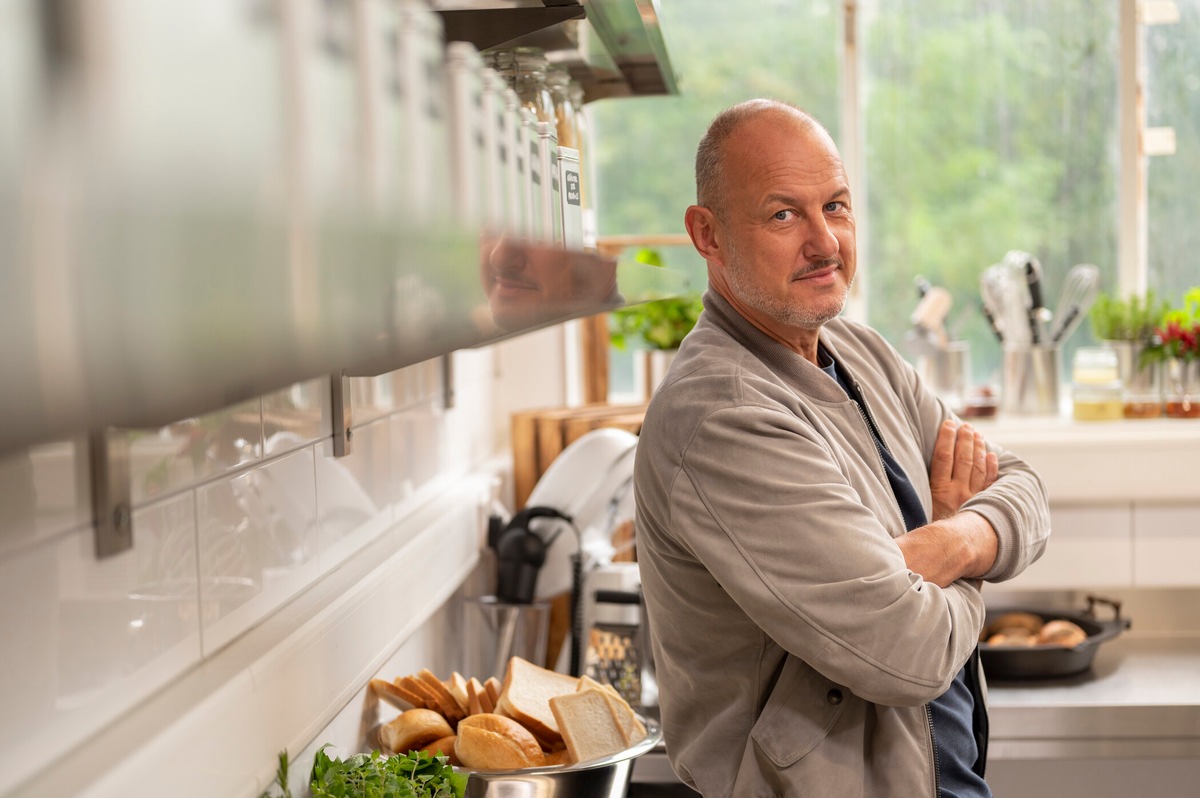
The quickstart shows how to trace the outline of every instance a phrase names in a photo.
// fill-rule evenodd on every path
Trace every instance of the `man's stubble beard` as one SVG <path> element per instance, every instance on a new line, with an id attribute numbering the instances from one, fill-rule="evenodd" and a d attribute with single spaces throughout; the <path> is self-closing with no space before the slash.
<path id="1" fill-rule="evenodd" d="M 740 253 L 728 237 L 725 243 L 726 271 L 730 287 L 740 301 L 780 323 L 797 328 L 816 329 L 840 315 L 847 303 L 852 281 L 845 286 L 836 308 L 831 310 L 802 306 L 789 301 L 786 297 L 773 296 L 763 288 L 744 278 L 745 273 Z"/>

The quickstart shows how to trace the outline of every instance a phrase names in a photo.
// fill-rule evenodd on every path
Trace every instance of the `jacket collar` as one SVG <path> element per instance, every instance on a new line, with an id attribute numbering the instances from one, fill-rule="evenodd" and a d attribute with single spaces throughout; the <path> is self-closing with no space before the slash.
<path id="1" fill-rule="evenodd" d="M 766 335 L 743 316 L 718 293 L 710 289 L 703 294 L 704 312 L 698 325 L 706 322 L 729 336 L 751 354 L 767 364 L 770 369 L 796 391 L 816 400 L 833 403 L 844 403 L 849 400 L 842 388 L 821 369 L 797 353 Z M 829 325 L 838 326 L 841 322 L 836 320 L 821 327 L 820 342 L 836 360 L 845 365 L 838 353 L 836 342 L 838 337 Z"/>

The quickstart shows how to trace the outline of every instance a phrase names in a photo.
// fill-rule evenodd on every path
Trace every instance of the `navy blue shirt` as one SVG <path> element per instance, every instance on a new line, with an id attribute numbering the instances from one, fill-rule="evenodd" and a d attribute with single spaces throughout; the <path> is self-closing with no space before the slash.
<path id="1" fill-rule="evenodd" d="M 976 674 L 976 655 L 972 656 L 956 676 L 947 691 L 929 704 L 939 798 L 991 798 L 992 794 L 983 777 L 986 754 L 980 749 L 987 744 L 981 741 L 980 729 L 987 729 Z M 923 526 L 928 522 L 924 509 L 914 487 L 883 441 L 876 435 L 874 425 L 868 424 L 877 445 L 885 471 L 908 530 Z M 839 383 L 848 396 L 858 402 L 865 414 L 866 406 L 854 385 L 825 350 L 819 348 L 820 367 Z"/>

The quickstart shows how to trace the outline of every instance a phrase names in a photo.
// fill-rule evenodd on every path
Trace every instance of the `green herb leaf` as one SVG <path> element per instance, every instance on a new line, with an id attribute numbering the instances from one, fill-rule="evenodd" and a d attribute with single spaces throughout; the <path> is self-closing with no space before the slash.
<path id="1" fill-rule="evenodd" d="M 367 754 L 355 754 L 344 761 L 327 756 L 323 746 L 315 755 L 310 784 L 312 798 L 463 798 L 468 777 L 454 771 L 445 756 L 432 756 L 425 752 L 410 752 L 404 756 L 383 757 L 378 750 Z"/>

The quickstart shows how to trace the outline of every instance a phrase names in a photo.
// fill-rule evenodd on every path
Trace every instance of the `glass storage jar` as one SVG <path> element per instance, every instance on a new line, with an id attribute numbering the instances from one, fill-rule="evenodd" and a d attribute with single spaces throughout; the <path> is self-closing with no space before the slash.
<path id="1" fill-rule="evenodd" d="M 547 70 L 546 81 L 552 100 L 557 128 L 558 142 L 560 146 L 578 149 L 576 113 L 577 109 L 570 95 L 570 73 L 563 67 L 554 67 Z"/>
<path id="2" fill-rule="evenodd" d="M 534 114 L 538 121 L 543 121 L 553 126 L 557 125 L 553 100 L 546 82 L 548 63 L 544 52 L 541 48 L 531 47 L 508 48 L 489 52 L 489 64 L 501 75 L 517 94 L 523 106 L 529 108 Z"/>
<path id="3" fill-rule="evenodd" d="M 1167 374 L 1164 392 L 1166 415 L 1172 418 L 1200 418 L 1200 359 L 1171 358 L 1167 363 Z"/>
<path id="4" fill-rule="evenodd" d="M 1121 419 L 1125 415 L 1117 353 L 1109 347 L 1082 347 L 1076 351 L 1073 359 L 1072 380 L 1073 415 L 1076 420 L 1095 421 Z"/>

